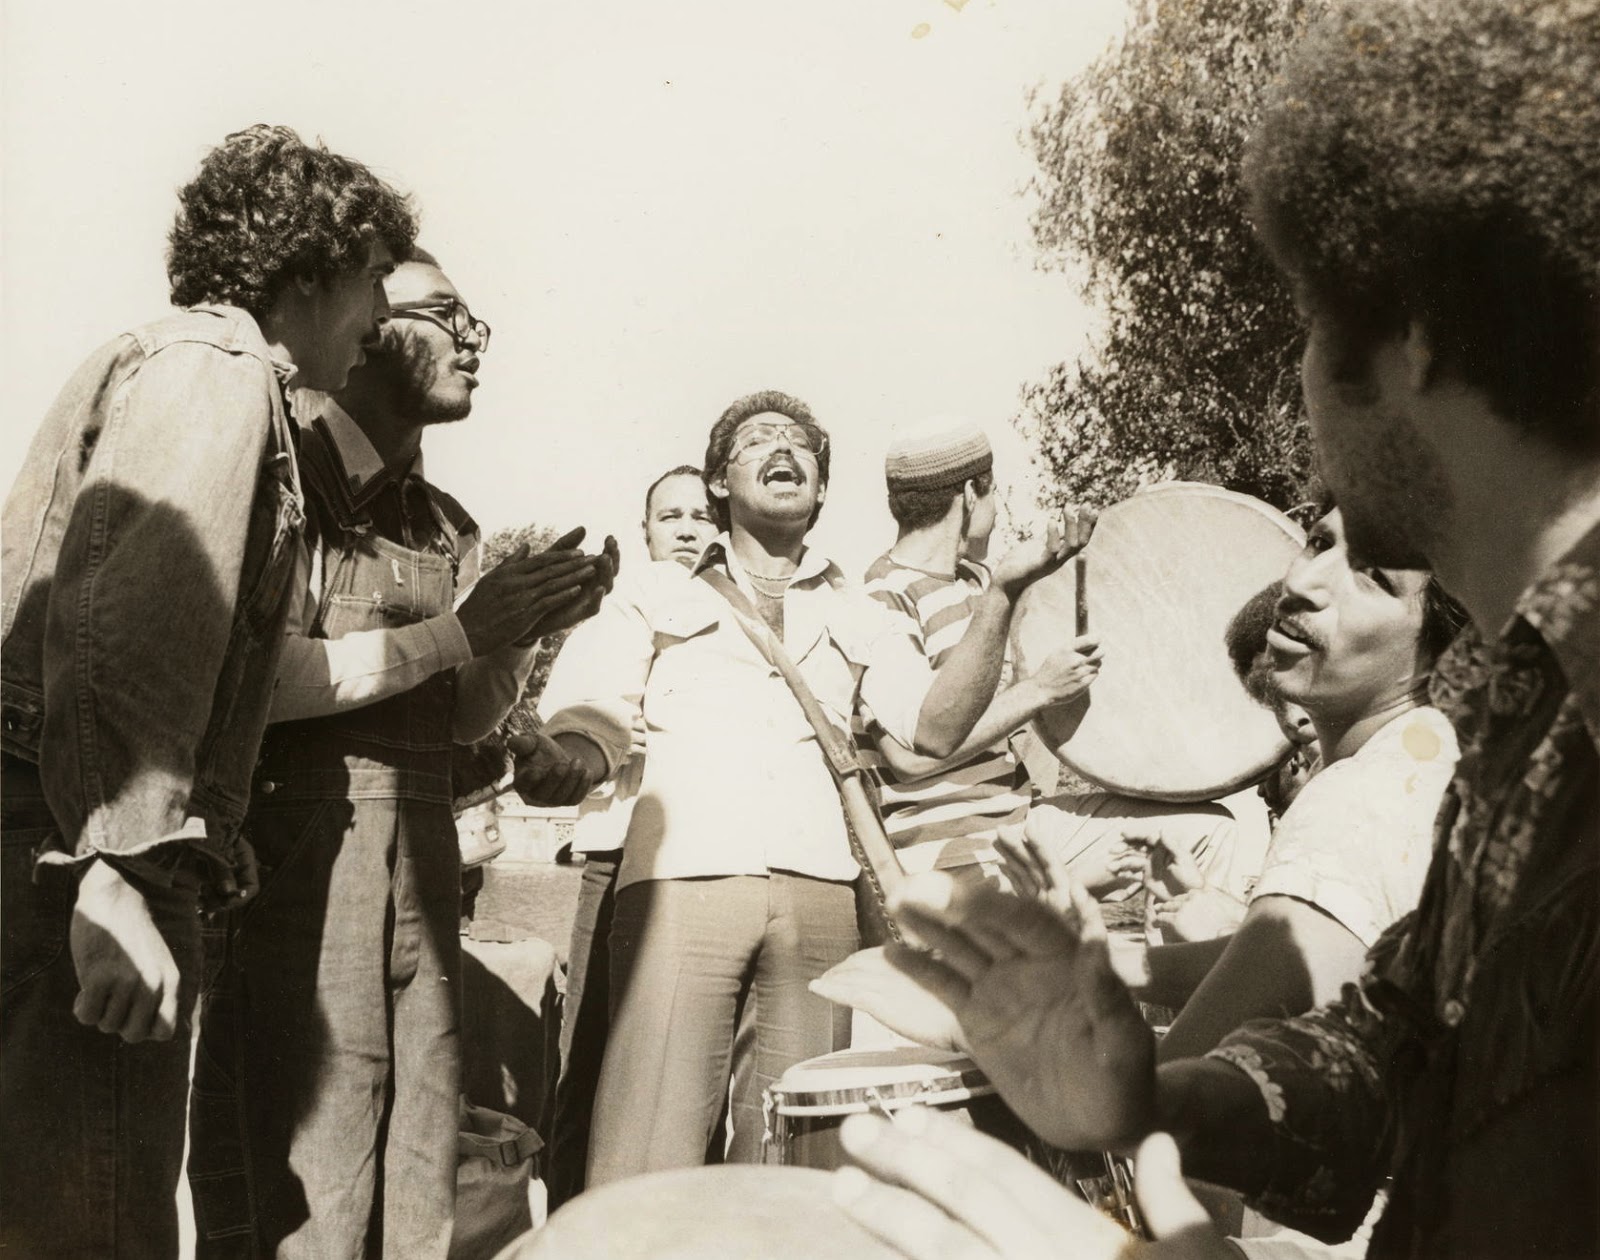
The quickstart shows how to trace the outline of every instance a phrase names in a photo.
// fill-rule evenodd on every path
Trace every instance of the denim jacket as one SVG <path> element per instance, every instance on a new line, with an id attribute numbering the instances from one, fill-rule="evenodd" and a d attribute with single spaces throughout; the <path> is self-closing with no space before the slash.
<path id="1" fill-rule="evenodd" d="M 148 876 L 169 876 L 177 856 L 193 849 L 211 860 L 213 876 L 245 868 L 239 832 L 265 719 L 291 590 L 290 575 L 304 520 L 304 504 L 284 390 L 293 369 L 274 360 L 253 318 L 229 306 L 198 306 L 120 336 L 91 355 L 63 388 L 37 433 L 4 507 L 0 679 L 4 752 L 36 764 L 58 834 L 39 855 L 39 861 L 73 861 L 106 854 Z"/>

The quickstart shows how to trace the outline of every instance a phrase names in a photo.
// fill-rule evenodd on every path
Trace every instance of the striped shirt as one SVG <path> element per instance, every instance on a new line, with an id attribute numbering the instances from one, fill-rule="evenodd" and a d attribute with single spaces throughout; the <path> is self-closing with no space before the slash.
<path id="1" fill-rule="evenodd" d="M 907 872 L 914 873 L 996 859 L 992 844 L 1002 827 L 1021 827 L 1030 801 L 1027 773 L 1004 740 L 964 763 L 921 778 L 901 780 L 884 760 L 876 745 L 884 734 L 865 705 L 857 714 L 854 729 L 863 759 L 879 778 L 885 830 Z M 963 558 L 954 578 L 902 565 L 886 553 L 871 565 L 864 576 L 868 595 L 905 618 L 907 632 L 936 670 L 965 635 L 977 601 L 991 581 L 987 568 Z"/>

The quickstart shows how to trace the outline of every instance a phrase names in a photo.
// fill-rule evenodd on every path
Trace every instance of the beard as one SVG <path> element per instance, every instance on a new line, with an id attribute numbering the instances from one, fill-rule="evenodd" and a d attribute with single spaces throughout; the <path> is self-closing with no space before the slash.
<path id="1" fill-rule="evenodd" d="M 391 350 L 390 375 L 394 406 L 399 414 L 423 423 L 453 422 L 466 418 L 470 413 L 472 404 L 471 391 L 454 376 L 452 360 L 438 361 L 418 338 L 399 338 Z"/>

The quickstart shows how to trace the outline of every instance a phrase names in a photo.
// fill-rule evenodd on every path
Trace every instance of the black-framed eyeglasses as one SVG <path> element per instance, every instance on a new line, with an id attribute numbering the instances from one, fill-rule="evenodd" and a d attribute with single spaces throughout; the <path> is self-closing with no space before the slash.
<path id="1" fill-rule="evenodd" d="M 395 304 L 390 307 L 390 318 L 418 318 L 427 320 L 451 333 L 458 349 L 464 347 L 469 336 L 476 335 L 479 352 L 488 350 L 492 329 L 485 321 L 475 318 L 466 305 L 457 299 L 447 298 Z"/>
<path id="2" fill-rule="evenodd" d="M 746 425 L 737 432 L 730 456 L 733 463 L 745 463 L 771 450 L 782 439 L 792 447 L 820 457 L 828 448 L 827 434 L 818 426 L 807 422 L 792 422 L 770 423 L 764 422 Z"/>

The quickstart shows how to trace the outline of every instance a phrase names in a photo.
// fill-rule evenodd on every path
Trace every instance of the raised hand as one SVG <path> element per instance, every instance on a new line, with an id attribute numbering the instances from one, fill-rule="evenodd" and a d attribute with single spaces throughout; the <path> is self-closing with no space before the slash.
<path id="1" fill-rule="evenodd" d="M 1008 551 L 995 570 L 994 582 L 1013 602 L 1033 582 L 1052 573 L 1089 543 L 1098 515 L 1091 509 L 1069 505 L 1065 508 L 1061 519 L 1050 522 L 1042 538 L 1036 537 L 1018 544 Z"/>
<path id="2" fill-rule="evenodd" d="M 901 945 L 886 946 L 886 958 L 928 989 L 955 1013 L 970 1053 L 1014 1111 L 1048 1142 L 1071 1149 L 1126 1148 L 1151 1129 L 1154 1115 L 1154 1041 L 1131 994 L 1113 967 L 1106 930 L 1094 900 L 1076 883 L 1067 885 L 1068 911 L 981 885 L 959 885 L 939 871 L 911 878 L 890 903 L 891 914 L 921 950 Z"/>

